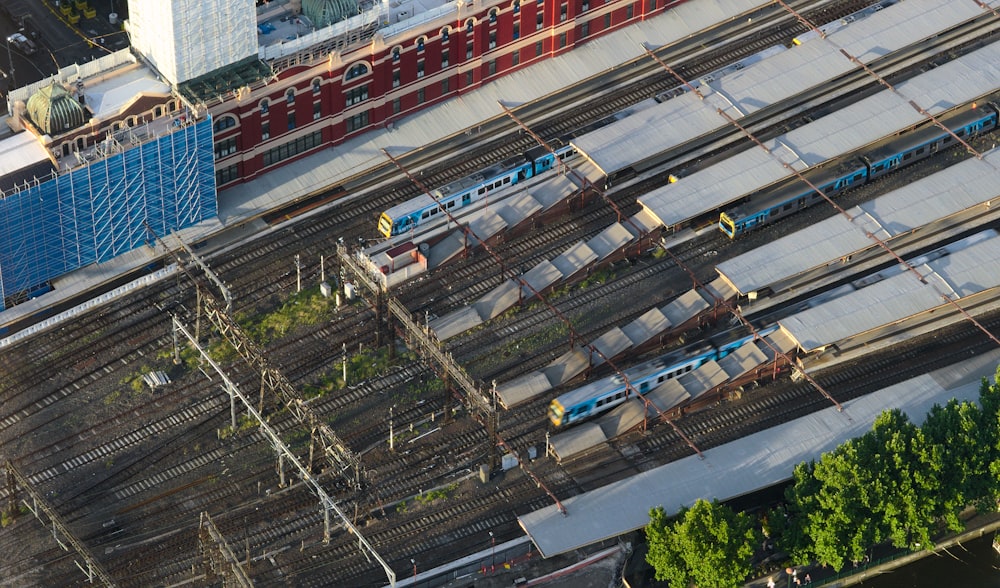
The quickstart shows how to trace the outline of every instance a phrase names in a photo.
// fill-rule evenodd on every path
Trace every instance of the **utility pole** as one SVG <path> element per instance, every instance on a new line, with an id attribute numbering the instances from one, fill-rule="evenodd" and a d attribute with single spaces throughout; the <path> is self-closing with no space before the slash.
<path id="1" fill-rule="evenodd" d="M 297 293 L 301 292 L 301 270 L 302 266 L 300 262 L 300 255 L 296 253 L 295 258 L 296 273 L 297 287 L 296 291 Z"/>

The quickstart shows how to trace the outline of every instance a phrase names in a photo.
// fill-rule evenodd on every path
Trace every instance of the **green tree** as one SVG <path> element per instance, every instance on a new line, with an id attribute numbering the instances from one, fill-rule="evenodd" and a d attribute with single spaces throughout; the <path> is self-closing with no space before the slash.
<path id="1" fill-rule="evenodd" d="M 920 429 L 942 457 L 941 483 L 939 491 L 937 516 L 941 517 L 949 529 L 956 532 L 965 529 L 959 517 L 960 513 L 967 505 L 980 502 L 992 496 L 993 478 L 990 472 L 990 464 L 996 454 L 988 448 L 995 446 L 995 434 L 986 430 L 982 412 L 975 403 L 962 402 L 953 399 L 944 407 L 934 405 Z"/>
<path id="2" fill-rule="evenodd" d="M 809 514 L 819 508 L 817 498 L 821 485 L 815 476 L 816 461 L 798 463 L 793 472 L 793 483 L 785 490 L 786 506 L 783 512 L 772 513 L 769 519 L 771 528 L 775 529 L 777 545 L 788 554 L 796 564 L 806 564 L 818 559 L 815 549 L 815 542 L 810 533 Z M 779 522 L 784 518 L 784 523 Z"/>
<path id="3" fill-rule="evenodd" d="M 931 535 L 935 530 L 937 516 L 940 511 L 939 502 L 943 464 L 940 448 L 929 443 L 921 430 L 908 420 L 907 416 L 898 409 L 882 412 L 876 419 L 871 432 L 861 437 L 858 468 L 860 480 L 868 479 L 878 490 L 869 505 L 875 513 L 880 540 L 890 539 L 895 547 L 922 548 L 932 548 Z"/>
<path id="4" fill-rule="evenodd" d="M 650 511 L 650 522 L 645 529 L 650 548 L 646 559 L 656 570 L 656 579 L 669 581 L 671 585 L 681 587 L 692 583 L 701 588 L 727 588 L 742 585 L 752 569 L 750 560 L 761 537 L 753 518 L 743 513 L 736 513 L 724 505 L 699 499 L 690 509 L 682 508 L 673 524 L 669 523 L 662 507 Z"/>

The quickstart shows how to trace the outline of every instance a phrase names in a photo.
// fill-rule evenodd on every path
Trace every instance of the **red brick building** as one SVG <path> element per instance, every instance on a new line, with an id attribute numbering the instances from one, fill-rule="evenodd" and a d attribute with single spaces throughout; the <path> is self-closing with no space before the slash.
<path id="1" fill-rule="evenodd" d="M 395 27 L 372 28 L 370 33 L 353 31 L 354 39 L 337 38 L 266 62 L 276 75 L 201 102 L 214 117 L 217 180 L 220 188 L 253 178 L 281 164 L 375 128 L 384 128 L 397 118 L 472 89 L 511 72 L 568 51 L 600 35 L 657 14 L 686 0 L 503 0 L 499 3 L 475 2 L 445 5 L 400 21 Z"/>

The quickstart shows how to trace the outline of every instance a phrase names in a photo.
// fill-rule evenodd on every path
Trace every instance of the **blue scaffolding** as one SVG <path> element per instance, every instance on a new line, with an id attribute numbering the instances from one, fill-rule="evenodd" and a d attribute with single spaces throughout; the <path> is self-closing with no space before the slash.
<path id="1" fill-rule="evenodd" d="M 217 216 L 217 207 L 211 118 L 207 118 L 199 123 L 183 127 L 171 133 L 19 191 L 0 199 L 0 310 L 48 289 L 50 280 L 92 263 L 105 261 L 148 243 L 152 238 L 146 224 L 159 236 Z"/>

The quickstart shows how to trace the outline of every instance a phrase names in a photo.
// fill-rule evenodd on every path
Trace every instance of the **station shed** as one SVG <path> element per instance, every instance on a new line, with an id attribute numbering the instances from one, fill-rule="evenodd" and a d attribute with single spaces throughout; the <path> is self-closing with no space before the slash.
<path id="1" fill-rule="evenodd" d="M 764 341 L 756 341 L 752 344 L 743 346 L 717 361 L 710 361 L 690 372 L 665 381 L 645 394 L 645 401 L 634 397 L 600 417 L 550 437 L 549 451 L 558 461 L 574 458 L 584 453 L 639 427 L 648 418 L 656 419 L 662 413 L 670 418 L 678 407 L 698 406 L 700 400 L 728 387 L 737 388 L 732 392 L 737 393 L 740 385 L 765 377 L 779 366 L 774 364 L 776 360 L 783 366 L 782 353 L 785 357 L 795 349 L 794 343 L 780 330 L 766 336 Z M 773 364 L 775 369 L 766 369 Z"/>
<path id="2" fill-rule="evenodd" d="M 620 121 L 574 139 L 570 142 L 607 178 L 631 168 L 639 173 L 666 162 L 688 150 L 692 141 L 699 140 L 706 151 L 714 147 L 714 142 L 730 134 L 733 126 L 716 112 L 717 108 L 745 125 L 790 98 L 858 68 L 840 53 L 841 47 L 865 63 L 872 63 L 881 57 L 910 45 L 917 39 L 927 38 L 967 20 L 983 16 L 983 10 L 974 3 L 945 5 L 936 0 L 907 0 L 875 13 L 831 34 L 826 41 L 811 42 L 771 56 L 741 70 L 711 81 L 699 79 L 699 90 L 705 100 L 690 92 L 682 94 L 651 108 L 635 112 Z M 848 92 L 853 88 L 845 87 L 840 92 Z"/>
<path id="3" fill-rule="evenodd" d="M 624 255 L 625 249 L 647 238 L 659 227 L 648 215 L 641 211 L 624 222 L 614 223 L 590 239 L 576 243 L 551 261 L 543 260 L 516 279 L 508 279 L 476 301 L 461 309 L 430 321 L 429 326 L 439 340 L 444 340 L 454 337 L 495 317 L 517 304 L 577 276 L 598 264 L 607 262 Z"/>
<path id="4" fill-rule="evenodd" d="M 995 231 L 989 230 L 926 255 L 911 262 L 921 279 L 907 269 L 896 266 L 853 283 L 845 294 L 830 298 L 810 308 L 780 320 L 781 329 L 793 339 L 802 353 L 816 355 L 809 363 L 814 370 L 859 353 L 869 353 L 965 319 L 964 314 L 975 317 L 1000 308 L 1000 274 L 996 270 L 996 260 L 1000 258 L 1000 238 Z M 961 314 L 949 301 L 957 303 L 963 309 Z"/>
<path id="5" fill-rule="evenodd" d="M 503 407 L 508 409 L 533 399 L 569 381 L 583 373 L 629 352 L 636 352 L 652 343 L 656 343 L 667 333 L 678 333 L 697 325 L 702 315 L 715 309 L 721 304 L 732 300 L 736 294 L 723 281 L 717 280 L 701 289 L 694 289 L 686 292 L 661 307 L 654 307 L 622 327 L 613 327 L 589 344 L 579 344 L 553 361 L 544 368 L 524 374 L 497 387 L 497 397 Z"/>
<path id="6" fill-rule="evenodd" d="M 1000 350 L 971 358 L 961 364 L 926 374 L 845 403 L 843 413 L 831 407 L 703 452 L 704 459 L 692 455 L 604 487 L 561 500 L 565 514 L 554 504 L 519 516 L 517 521 L 544 557 L 548 558 L 642 528 L 648 523 L 650 509 L 661 506 L 672 516 L 682 506 L 691 506 L 699 499 L 724 501 L 775 485 L 790 478 L 796 465 L 819 457 L 844 442 L 867 432 L 879 414 L 888 409 L 900 409 L 915 423 L 921 423 L 931 408 L 955 398 L 961 401 L 976 401 L 982 377 L 993 378 L 1000 358 Z"/>
<path id="7" fill-rule="evenodd" d="M 1000 150 L 990 150 L 981 159 L 972 158 L 846 211 L 849 218 L 839 214 L 789 235 L 784 236 L 717 265 L 716 269 L 722 279 L 744 296 L 752 292 L 775 299 L 785 294 L 794 295 L 800 287 L 816 288 L 872 266 L 891 260 L 889 254 L 865 234 L 876 235 L 897 253 L 903 255 L 927 244 L 996 220 L 1000 213 Z M 743 310 L 748 313 L 766 308 L 762 302 L 754 302 Z"/>
<path id="8" fill-rule="evenodd" d="M 893 136 L 927 119 L 910 104 L 920 105 L 935 116 L 961 105 L 975 101 L 996 91 L 996 80 L 1000 78 L 1000 44 L 994 43 L 897 85 L 898 93 L 885 90 L 764 143 L 771 153 L 758 148 L 752 148 L 641 197 L 639 203 L 669 229 L 683 225 L 690 220 L 738 201 L 752 194 L 793 176 L 785 164 L 800 172 L 806 169 L 848 154 L 859 152 L 871 144 Z"/>

